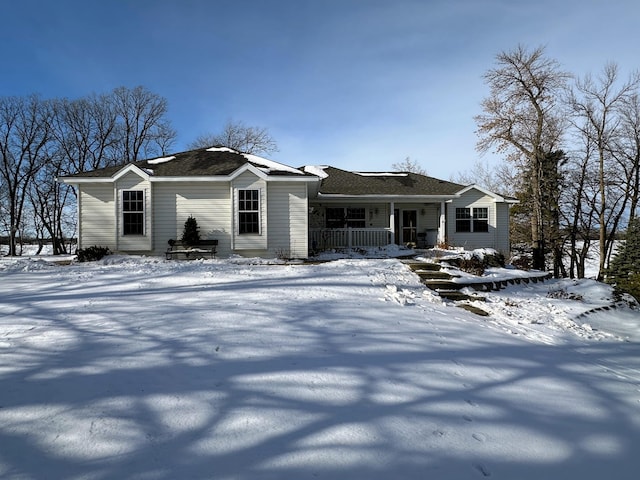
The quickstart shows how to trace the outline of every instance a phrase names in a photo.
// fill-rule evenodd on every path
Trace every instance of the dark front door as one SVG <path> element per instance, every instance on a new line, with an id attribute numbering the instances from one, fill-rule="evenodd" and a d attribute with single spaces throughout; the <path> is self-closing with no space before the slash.
<path id="1" fill-rule="evenodd" d="M 402 243 L 405 244 L 411 243 L 415 245 L 417 237 L 417 210 L 402 210 Z"/>

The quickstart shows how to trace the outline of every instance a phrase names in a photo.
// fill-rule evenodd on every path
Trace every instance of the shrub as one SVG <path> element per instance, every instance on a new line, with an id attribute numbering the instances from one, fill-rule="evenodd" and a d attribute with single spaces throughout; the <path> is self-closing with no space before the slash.
<path id="1" fill-rule="evenodd" d="M 482 260 L 476 256 L 472 256 L 470 257 L 461 259 L 458 264 L 459 268 L 463 271 L 475 275 L 480 276 L 484 274 L 485 267 L 483 260 Z"/>
<path id="2" fill-rule="evenodd" d="M 95 244 L 94 246 L 88 247 L 84 249 L 79 249 L 77 252 L 77 258 L 78 262 L 98 261 L 104 257 L 111 254 L 111 253 L 108 247 L 96 246 Z"/>
<path id="3" fill-rule="evenodd" d="M 532 257 L 527 255 L 519 255 L 521 256 L 516 256 L 512 258 L 510 262 L 512 266 L 518 269 L 523 270 L 532 270 Z"/>
<path id="4" fill-rule="evenodd" d="M 184 245 L 189 246 L 194 246 L 198 244 L 200 240 L 199 228 L 196 220 L 193 216 L 189 216 L 185 222 L 182 236 L 181 240 Z"/>
<path id="5" fill-rule="evenodd" d="M 640 300 L 640 218 L 636 217 L 629 222 L 626 235 L 626 239 L 611 262 L 609 269 L 607 273 L 606 281 L 614 286 L 615 290 L 619 294 L 627 293 Z"/>
<path id="6" fill-rule="evenodd" d="M 475 275 L 479 276 L 483 275 L 486 268 L 493 267 L 505 267 L 505 259 L 502 253 L 495 251 L 474 251 L 470 256 L 466 255 L 460 258 L 454 259 L 448 259 L 447 262 L 453 264 L 463 271 Z"/>

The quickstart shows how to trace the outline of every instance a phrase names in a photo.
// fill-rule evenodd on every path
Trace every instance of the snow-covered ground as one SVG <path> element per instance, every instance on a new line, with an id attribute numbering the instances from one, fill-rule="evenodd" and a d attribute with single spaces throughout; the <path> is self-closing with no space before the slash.
<path id="1" fill-rule="evenodd" d="M 406 265 L 395 259 L 346 259 L 313 265 L 287 265 L 240 259 L 179 262 L 154 258 L 111 256 L 100 262 L 62 266 L 36 259 L 0 259 L 0 478 L 13 479 L 391 479 L 449 479 L 638 478 L 640 463 L 640 312 L 620 304 L 612 309 L 611 289 L 592 280 L 560 280 L 510 286 L 501 291 L 484 293 L 488 302 L 477 305 L 492 314 L 484 318 L 445 302 L 424 287 Z M 517 274 L 499 269 L 488 272 L 495 277 Z"/>

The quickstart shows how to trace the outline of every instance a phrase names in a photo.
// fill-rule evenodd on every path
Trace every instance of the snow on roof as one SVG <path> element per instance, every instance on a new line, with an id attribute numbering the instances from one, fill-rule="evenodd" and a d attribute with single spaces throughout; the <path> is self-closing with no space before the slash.
<path id="1" fill-rule="evenodd" d="M 301 171 L 292 167 L 251 154 L 243 153 L 228 147 L 212 147 L 207 149 L 207 151 L 214 152 L 227 152 L 239 154 L 245 157 L 250 162 L 262 166 L 262 170 L 266 173 L 273 171 L 282 171 L 302 175 Z"/>
<path id="2" fill-rule="evenodd" d="M 166 157 L 161 157 L 153 159 L 147 161 L 148 164 L 154 165 L 168 162 L 176 158 L 175 156 L 168 156 Z"/>
<path id="3" fill-rule="evenodd" d="M 307 173 L 311 174 L 323 179 L 328 177 L 328 175 L 325 171 L 325 169 L 329 167 L 326 165 L 309 165 L 303 167 L 303 170 Z"/>
<path id="4" fill-rule="evenodd" d="M 381 172 L 352 172 L 354 173 L 361 176 L 373 177 L 378 176 L 388 176 L 405 177 L 409 175 L 407 173 L 403 173 Z"/>
<path id="5" fill-rule="evenodd" d="M 228 147 L 210 147 L 212 148 L 208 148 L 205 150 L 212 152 L 221 152 L 240 153 L 236 150 Z"/>
<path id="6" fill-rule="evenodd" d="M 249 154 L 242 154 L 248 161 L 254 164 L 260 165 L 265 168 L 266 173 L 273 171 L 283 171 L 296 174 L 303 175 L 303 172 L 295 168 L 270 160 L 255 155 Z"/>

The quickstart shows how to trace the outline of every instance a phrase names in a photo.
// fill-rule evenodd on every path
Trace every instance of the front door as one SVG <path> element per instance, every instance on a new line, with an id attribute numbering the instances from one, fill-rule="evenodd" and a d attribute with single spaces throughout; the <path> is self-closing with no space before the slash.
<path id="1" fill-rule="evenodd" d="M 416 244 L 417 236 L 417 210 L 402 210 L 402 243 L 406 245 L 410 243 L 414 245 Z"/>

